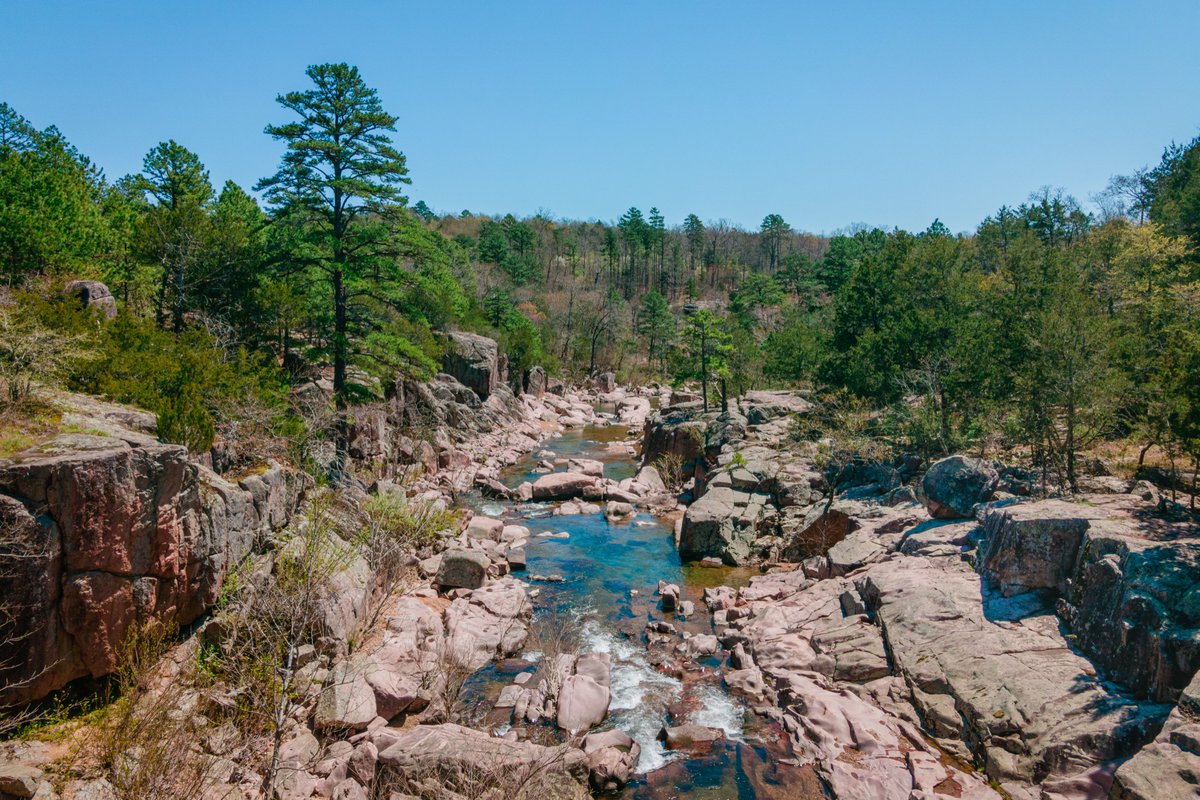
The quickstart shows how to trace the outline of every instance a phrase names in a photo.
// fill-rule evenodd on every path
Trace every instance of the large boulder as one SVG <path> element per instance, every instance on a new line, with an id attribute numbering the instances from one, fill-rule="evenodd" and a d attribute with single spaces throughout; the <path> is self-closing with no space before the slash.
<path id="1" fill-rule="evenodd" d="M 935 462 L 926 473 L 922 482 L 923 495 L 931 516 L 940 519 L 968 518 L 972 515 L 974 506 L 989 499 L 995 490 L 999 477 L 997 472 L 987 461 L 956 455 Z"/>
<path id="2" fill-rule="evenodd" d="M 358 662 L 342 661 L 332 670 L 328 681 L 321 691 L 315 714 L 315 726 L 322 730 L 363 730 L 377 716 L 376 693 L 366 678 L 367 672 L 373 665 Z"/>
<path id="3" fill-rule="evenodd" d="M 614 729 L 602 732 L 589 734 L 583 739 L 583 750 L 586 755 L 589 769 L 589 780 L 594 791 L 602 793 L 617 791 L 625 786 L 635 773 L 641 750 L 639 743 L 620 730 Z"/>
<path id="4" fill-rule="evenodd" d="M 532 499 L 536 501 L 555 500 L 564 500 L 582 496 L 585 490 L 596 485 L 598 479 L 594 476 L 579 472 L 560 472 L 543 475 L 532 483 Z"/>
<path id="5" fill-rule="evenodd" d="M 797 562 L 809 557 L 824 555 L 861 525 L 854 514 L 860 508 L 855 502 L 835 501 L 831 503 L 819 503 L 801 518 L 789 509 L 785 513 L 781 529 L 781 535 L 784 541 L 783 558 L 789 561 Z"/>
<path id="6" fill-rule="evenodd" d="M 541 400 L 545 395 L 547 383 L 547 378 L 545 370 L 539 366 L 535 366 L 529 369 L 526 381 L 525 392 L 536 399 Z"/>
<path id="7" fill-rule="evenodd" d="M 708 557 L 716 557 L 730 565 L 744 564 L 752 560 L 755 554 L 754 543 L 766 518 L 772 513 L 769 494 L 741 491 L 725 486 L 716 486 L 710 489 L 688 508 L 684 516 L 680 534 L 679 553 L 685 561 L 699 560 Z"/>
<path id="8" fill-rule="evenodd" d="M 499 348 L 495 341 L 485 336 L 463 332 L 453 332 L 448 335 L 450 346 L 443 363 L 445 372 L 454 377 L 458 382 L 474 391 L 480 399 L 486 400 L 506 379 L 506 375 L 502 374 Z"/>
<path id="9" fill-rule="evenodd" d="M 102 282 L 90 280 L 75 280 L 67 283 L 64 288 L 64 294 L 77 299 L 84 308 L 92 310 L 109 319 L 115 318 L 117 311 L 116 299 L 112 295 L 108 287 Z"/>
<path id="10" fill-rule="evenodd" d="M 438 570 L 433 582 L 437 586 L 444 589 L 453 588 L 478 589 L 484 582 L 490 561 L 486 554 L 477 550 L 451 549 L 443 553 Z"/>
<path id="11" fill-rule="evenodd" d="M 393 770 L 417 779 L 433 774 L 440 774 L 446 784 L 465 789 L 468 797 L 484 797 L 490 782 L 500 783 L 507 777 L 528 772 L 531 777 L 521 787 L 528 796 L 569 800 L 587 800 L 588 763 L 583 751 L 569 746 L 551 747 L 499 737 L 456 725 L 422 725 L 402 730 L 384 729 L 386 736 L 380 735 L 379 765 L 384 769 Z"/>
<path id="12" fill-rule="evenodd" d="M 813 407 L 812 403 L 795 392 L 778 390 L 774 391 L 747 391 L 738 401 L 744 412 L 749 425 L 759 425 L 779 418 L 810 413 Z"/>
<path id="13" fill-rule="evenodd" d="M 707 423 L 705 415 L 695 405 L 669 408 L 655 413 L 647 420 L 643 440 L 643 465 L 653 465 L 664 456 L 679 461 L 685 476 L 693 474 L 705 459 L 705 434 Z"/>
<path id="14" fill-rule="evenodd" d="M 579 733 L 601 723 L 605 718 L 611 698 L 610 684 L 611 665 L 609 653 L 588 653 L 572 660 L 569 656 L 564 659 L 563 671 L 572 673 L 564 676 L 558 694 L 557 724 L 561 729 L 574 733 Z"/>
<path id="15" fill-rule="evenodd" d="M 639 429 L 643 427 L 651 411 L 651 404 L 649 398 L 636 396 L 622 399 L 616 403 L 616 410 L 619 424 Z"/>

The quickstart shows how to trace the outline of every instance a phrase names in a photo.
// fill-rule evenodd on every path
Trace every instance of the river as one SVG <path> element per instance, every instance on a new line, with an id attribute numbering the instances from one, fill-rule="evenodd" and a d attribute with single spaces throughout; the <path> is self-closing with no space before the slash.
<path id="1" fill-rule="evenodd" d="M 674 545 L 674 519 L 661 519 L 643 512 L 627 522 L 612 523 L 601 514 L 551 516 L 551 505 L 494 503 L 471 497 L 464 501 L 484 512 L 526 525 L 533 534 L 526 550 L 528 572 L 522 576 L 561 576 L 562 582 L 530 581 L 537 591 L 529 648 L 517 658 L 489 666 L 475 675 L 469 689 L 479 708 L 488 708 L 505 684 L 539 658 L 535 643 L 568 634 L 581 652 L 608 652 L 612 660 L 612 701 L 603 728 L 620 728 L 641 744 L 639 775 L 620 796 L 638 800 L 666 800 L 670 798 L 738 798 L 742 800 L 777 798 L 812 798 L 824 796 L 810 770 L 797 768 L 787 759 L 786 737 L 776 725 L 765 723 L 725 690 L 720 673 L 724 658 L 712 657 L 683 670 L 672 664 L 657 665 L 645 642 L 644 629 L 649 620 L 665 620 L 694 633 L 712 633 L 711 618 L 701 600 L 705 586 L 745 584 L 751 570 L 683 564 Z M 617 480 L 634 475 L 638 465 L 625 449 L 610 444 L 624 441 L 628 431 L 618 425 L 570 431 L 544 445 L 556 458 L 583 457 L 604 461 L 606 477 Z M 656 737 L 663 725 L 687 722 L 723 729 L 727 738 L 701 755 L 666 750 Z M 681 586 L 683 598 L 694 601 L 697 612 L 689 621 L 661 611 L 655 589 L 660 579 Z M 510 487 L 535 478 L 541 455 L 529 457 L 506 470 L 502 478 Z M 481 716 L 472 723 L 500 733 L 507 728 L 507 716 Z M 538 537 L 540 533 L 565 534 L 565 538 Z"/>

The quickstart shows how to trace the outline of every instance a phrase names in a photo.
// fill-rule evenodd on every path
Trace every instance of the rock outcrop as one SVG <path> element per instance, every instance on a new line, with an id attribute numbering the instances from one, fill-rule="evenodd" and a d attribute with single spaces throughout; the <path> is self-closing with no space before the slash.
<path id="1" fill-rule="evenodd" d="M 233 483 L 190 460 L 184 447 L 158 442 L 153 435 L 153 416 L 97 401 L 65 397 L 72 419 L 86 420 L 88 433 L 65 433 L 0 464 L 0 526 L 13 541 L 6 544 L 5 574 L 0 575 L 0 596 L 20 609 L 17 628 L 0 648 L 0 664 L 6 664 L 0 703 L 36 699 L 78 677 L 104 675 L 115 669 L 119 647 L 132 624 L 156 620 L 186 625 L 213 605 L 228 571 L 247 556 L 259 538 L 286 525 L 308 485 L 305 478 L 276 466 Z"/>
<path id="2" fill-rule="evenodd" d="M 1051 500 L 991 509 L 981 516 L 985 536 L 979 570 L 1003 597 L 1037 592 L 1053 604 L 1077 645 L 1112 680 L 1156 700 L 1173 702 L 1200 667 L 1200 531 L 1181 525 L 1168 526 L 1155 518 L 1145 503 L 1131 495 L 1094 495 L 1087 505 Z"/>
<path id="3" fill-rule="evenodd" d="M 486 400 L 507 378 L 506 361 L 499 351 L 497 343 L 488 337 L 465 332 L 453 332 L 448 335 L 450 347 L 444 361 L 444 370 L 463 385 L 472 390 L 482 400 Z"/>
<path id="4" fill-rule="evenodd" d="M 967 518 L 971 516 L 974 506 L 989 499 L 999 480 L 998 472 L 986 461 L 960 456 L 952 456 L 934 463 L 927 471 L 922 481 L 922 490 L 932 517 L 939 519 Z"/>
<path id="5" fill-rule="evenodd" d="M 711 487 L 694 503 L 688 507 L 683 520 L 679 544 L 680 556 L 686 560 L 697 560 L 707 557 L 718 557 L 730 565 L 747 564 L 755 553 L 755 543 L 769 515 L 769 496 L 761 493 L 738 490 L 723 481 Z"/>
<path id="6" fill-rule="evenodd" d="M 835 477 L 819 475 L 812 465 L 816 448 L 778 445 L 792 419 L 807 412 L 804 402 L 757 396 L 720 415 L 682 406 L 658 413 L 647 423 L 646 444 L 665 451 L 687 430 L 697 468 L 693 497 L 677 532 L 684 559 L 720 559 L 728 564 L 787 562 L 737 589 L 722 587 L 704 591 L 720 647 L 730 652 L 725 684 L 759 712 L 781 722 L 800 761 L 811 764 L 833 797 L 1001 796 L 963 763 L 972 765 L 1015 800 L 1082 798 L 1194 798 L 1200 769 L 1195 676 L 1200 665 L 1200 532 L 1195 523 L 1159 516 L 1153 492 L 1124 493 L 1124 482 L 1072 500 L 1019 501 L 1010 489 L 1029 493 L 1018 470 L 956 455 L 933 464 L 914 493 L 920 464 L 910 457 L 887 464 L 851 464 L 837 474 L 838 497 L 825 496 Z M 686 662 L 714 652 L 704 635 L 686 632 L 672 651 Z M 677 635 L 672 623 L 652 621 L 646 629 L 652 646 Z M 999 486 L 1009 495 L 989 505 Z M 664 615 L 677 608 L 663 594 Z"/>
<path id="7" fill-rule="evenodd" d="M 420 726 L 400 731 L 384 730 L 374 735 L 379 744 L 378 762 L 384 769 L 395 770 L 418 779 L 436 775 L 444 784 L 483 790 L 489 785 L 488 776 L 496 784 L 503 785 L 503 776 L 526 771 L 532 777 L 520 787 L 531 796 L 569 800 L 584 800 L 588 797 L 587 784 L 589 772 L 587 758 L 581 750 L 565 746 L 550 747 L 498 737 L 456 725 L 445 724 Z"/>
<path id="8" fill-rule="evenodd" d="M 117 310 L 116 300 L 105 283 L 89 280 L 74 280 L 67 283 L 64 288 L 64 294 L 77 299 L 84 308 L 94 311 L 108 319 L 116 318 Z"/>

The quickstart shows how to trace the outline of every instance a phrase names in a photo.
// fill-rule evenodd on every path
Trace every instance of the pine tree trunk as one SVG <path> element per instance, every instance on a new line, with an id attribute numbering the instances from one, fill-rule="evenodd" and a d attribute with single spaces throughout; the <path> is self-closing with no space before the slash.
<path id="1" fill-rule="evenodd" d="M 336 414 L 335 446 L 336 450 L 334 469 L 334 474 L 339 484 L 344 475 L 348 460 L 349 437 L 346 390 L 347 362 L 347 335 L 348 331 L 345 287 L 343 271 L 338 267 L 333 274 L 333 288 L 335 311 L 334 342 L 334 367 L 333 386 Z"/>

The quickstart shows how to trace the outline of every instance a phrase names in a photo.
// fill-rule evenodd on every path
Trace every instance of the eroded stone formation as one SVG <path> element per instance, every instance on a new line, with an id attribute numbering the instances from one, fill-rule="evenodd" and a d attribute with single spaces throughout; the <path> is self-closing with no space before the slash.
<path id="1" fill-rule="evenodd" d="M 725 683 L 763 714 L 782 722 L 797 754 L 814 767 L 836 797 L 997 796 L 967 765 L 976 766 L 1013 798 L 1194 798 L 1200 767 L 1193 679 L 1200 664 L 1200 531 L 1185 517 L 1164 515 L 1151 488 L 1104 482 L 1112 493 L 1080 495 L 1070 500 L 1029 500 L 1009 492 L 1023 484 L 1002 466 L 960 456 L 932 464 L 913 493 L 914 469 L 904 459 L 892 465 L 864 465 L 830 497 L 831 473 L 814 469 L 812 454 L 803 444 L 780 445 L 788 431 L 781 419 L 755 404 L 774 405 L 768 398 L 745 398 L 728 412 L 703 414 L 696 407 L 666 408 L 647 425 L 647 452 L 675 452 L 691 467 L 694 499 L 679 527 L 681 554 L 738 564 L 759 563 L 769 570 L 742 588 L 705 591 L 721 647 L 731 654 Z M 805 413 L 798 399 L 790 413 Z"/>
<path id="2" fill-rule="evenodd" d="M 248 555 L 258 539 L 286 525 L 310 482 L 276 465 L 232 483 L 190 459 L 184 447 L 160 443 L 154 436 L 154 416 L 83 397 L 67 397 L 64 427 L 87 432 L 63 434 L 0 465 L 0 526 L 4 531 L 4 569 L 0 577 L 0 594 L 13 617 L 0 645 L 0 705 L 37 699 L 78 677 L 108 675 L 116 666 L 120 644 L 132 624 L 152 619 L 186 626 L 212 605 L 229 570 Z"/>

